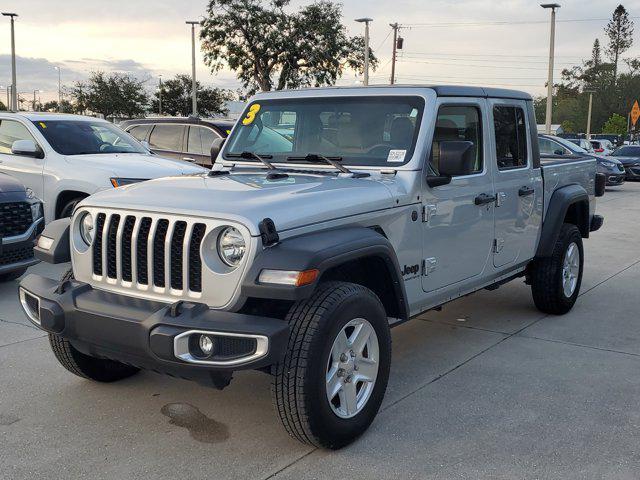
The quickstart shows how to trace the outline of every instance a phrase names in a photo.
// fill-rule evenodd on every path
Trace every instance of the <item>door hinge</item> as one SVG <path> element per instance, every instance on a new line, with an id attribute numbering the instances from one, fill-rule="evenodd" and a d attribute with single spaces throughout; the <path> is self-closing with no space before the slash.
<path id="1" fill-rule="evenodd" d="M 500 253 L 502 249 L 503 249 L 505 244 L 505 240 L 501 238 L 495 238 L 493 244 L 493 252 L 497 254 L 498 253 Z"/>
<path id="2" fill-rule="evenodd" d="M 427 276 L 431 273 L 436 270 L 437 261 L 435 257 L 429 257 L 431 258 L 424 259 L 422 262 L 422 272 L 423 276 Z"/>
<path id="3" fill-rule="evenodd" d="M 437 209 L 436 205 L 423 205 L 422 210 L 422 221 L 426 223 L 427 222 L 429 222 L 432 217 L 436 214 Z"/>

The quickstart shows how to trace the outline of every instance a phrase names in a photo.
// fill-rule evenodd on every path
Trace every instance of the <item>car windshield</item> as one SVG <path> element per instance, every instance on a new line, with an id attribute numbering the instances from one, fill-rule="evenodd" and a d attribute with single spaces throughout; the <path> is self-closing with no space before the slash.
<path id="1" fill-rule="evenodd" d="M 612 156 L 640 156 L 640 146 L 623 146 L 615 150 L 612 154 Z"/>
<path id="2" fill-rule="evenodd" d="M 363 97 L 333 97 L 258 101 L 249 105 L 243 117 L 229 139 L 223 155 L 224 159 L 232 159 L 245 152 L 251 152 L 271 159 L 275 162 L 300 159 L 310 154 L 320 155 L 341 161 L 344 165 L 363 166 L 399 166 L 410 160 L 414 150 L 425 102 L 419 97 L 390 96 L 381 98 Z"/>
<path id="3" fill-rule="evenodd" d="M 33 123 L 51 146 L 57 153 L 65 155 L 100 154 L 121 153 L 148 153 L 146 149 L 131 136 L 117 127 L 107 122 L 79 120 L 35 120 Z"/>

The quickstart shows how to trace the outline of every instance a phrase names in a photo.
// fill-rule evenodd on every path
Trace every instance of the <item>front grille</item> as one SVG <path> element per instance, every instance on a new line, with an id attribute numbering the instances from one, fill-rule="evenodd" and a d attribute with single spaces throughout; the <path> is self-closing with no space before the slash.
<path id="1" fill-rule="evenodd" d="M 30 204 L 26 202 L 15 202 L 11 203 L 4 203 L 0 204 L 0 238 L 20 235 L 26 232 L 32 224 L 32 216 Z"/>
<path id="2" fill-rule="evenodd" d="M 200 246 L 207 229 L 205 223 L 192 223 L 182 220 L 173 220 L 141 216 L 98 213 L 96 220 L 96 228 L 93 246 L 93 274 L 110 282 L 126 282 L 145 290 L 151 287 L 181 291 L 202 292 L 202 261 L 200 257 Z"/>
<path id="3" fill-rule="evenodd" d="M 33 248 L 32 246 L 9 250 L 7 246 L 5 246 L 5 249 L 0 256 L 0 266 L 4 266 L 14 264 L 23 261 L 31 259 L 34 257 Z"/>

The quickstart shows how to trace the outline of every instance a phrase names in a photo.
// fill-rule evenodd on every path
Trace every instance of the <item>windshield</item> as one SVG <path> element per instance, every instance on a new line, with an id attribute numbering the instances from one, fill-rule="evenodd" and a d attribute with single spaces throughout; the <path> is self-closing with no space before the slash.
<path id="1" fill-rule="evenodd" d="M 619 148 L 612 153 L 612 156 L 640 156 L 640 146 L 624 146 Z"/>
<path id="2" fill-rule="evenodd" d="M 55 151 L 60 154 L 66 155 L 125 153 L 148 153 L 146 149 L 128 134 L 117 127 L 107 122 L 97 121 L 55 120 L 32 121 Z"/>
<path id="3" fill-rule="evenodd" d="M 381 166 L 396 166 L 404 164 L 410 160 L 414 150 L 425 101 L 418 97 L 389 96 L 381 98 L 361 97 L 334 97 L 259 101 L 251 104 L 227 143 L 223 158 L 230 159 L 244 152 L 251 152 L 281 162 L 314 154 L 341 160 L 344 165 Z"/>

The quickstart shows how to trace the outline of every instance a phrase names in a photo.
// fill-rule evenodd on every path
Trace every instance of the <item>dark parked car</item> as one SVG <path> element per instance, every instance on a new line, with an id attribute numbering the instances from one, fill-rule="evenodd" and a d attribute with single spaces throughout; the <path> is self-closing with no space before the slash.
<path id="1" fill-rule="evenodd" d="M 625 180 L 625 170 L 621 162 L 611 157 L 606 157 L 592 153 L 579 146 L 570 140 L 550 135 L 539 134 L 539 140 L 540 152 L 542 156 L 550 160 L 575 159 L 582 157 L 586 159 L 595 158 L 597 163 L 597 172 L 605 174 L 607 179 L 606 186 L 617 186 L 623 184 Z"/>
<path id="2" fill-rule="evenodd" d="M 640 179 L 640 146 L 636 145 L 625 145 L 616 149 L 611 155 L 611 157 L 615 158 L 623 164 L 626 172 L 626 178 L 629 180 L 636 180 Z"/>
<path id="3" fill-rule="evenodd" d="M 32 192 L 14 178 L 6 174 L 0 173 L 0 282 L 12 280 L 22 276 L 28 267 L 38 262 L 34 256 L 33 249 L 36 236 L 44 229 L 44 223 L 42 203 L 34 197 Z"/>
<path id="4" fill-rule="evenodd" d="M 140 141 L 147 142 L 152 152 L 165 157 L 189 161 L 205 167 L 212 167 L 211 147 L 214 140 L 227 137 L 235 122 L 227 120 L 205 119 L 194 117 L 181 118 L 177 117 L 159 117 L 124 121 L 119 126 Z"/>

